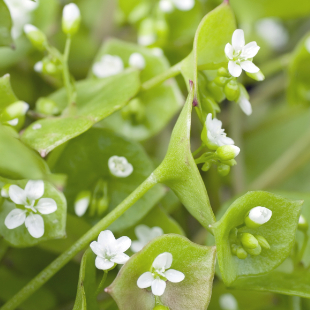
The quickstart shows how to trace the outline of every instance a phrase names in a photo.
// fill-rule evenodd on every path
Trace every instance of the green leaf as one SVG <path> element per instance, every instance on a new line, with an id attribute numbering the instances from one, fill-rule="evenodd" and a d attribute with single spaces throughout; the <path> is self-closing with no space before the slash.
<path id="1" fill-rule="evenodd" d="M 5 108 L 11 104 L 17 101 L 19 101 L 18 100 L 13 91 L 11 85 L 10 80 L 10 76 L 9 74 L 5 74 L 4 76 L 0 78 L 0 112 Z"/>
<path id="2" fill-rule="evenodd" d="M 44 235 L 40 238 L 32 238 L 24 224 L 14 229 L 8 229 L 4 223 L 6 217 L 10 211 L 16 208 L 15 204 L 7 199 L 4 200 L 0 213 L 0 235 L 11 245 L 15 247 L 25 247 L 34 245 L 42 241 L 52 239 L 65 237 L 66 214 L 67 208 L 66 200 L 63 194 L 60 192 L 49 183 L 45 181 L 44 184 L 44 193 L 42 198 L 50 198 L 54 199 L 57 205 L 57 210 L 53 213 L 42 216 L 44 220 Z M 25 187 L 27 180 L 16 181 L 0 179 L 1 189 L 6 183 L 15 184 L 23 188 Z"/>
<path id="3" fill-rule="evenodd" d="M 70 207 L 69 211 L 73 213 L 73 208 L 74 202 L 78 194 L 82 191 L 89 190 L 93 192 L 96 185 L 100 179 L 107 182 L 108 186 L 108 193 L 109 207 L 105 212 L 111 211 L 121 202 L 153 172 L 153 164 L 141 146 L 136 143 L 123 138 L 106 129 L 94 128 L 67 144 L 55 162 L 53 171 L 57 173 L 63 173 L 68 175 L 68 182 L 64 192 Z M 123 215 L 114 222 L 110 227 L 114 232 L 125 229 L 133 225 L 147 214 L 147 213 L 162 197 L 164 193 L 163 187 L 155 186 L 142 198 Z M 113 155 L 124 156 L 133 166 L 133 173 L 125 178 L 119 178 L 111 175 L 108 166 L 108 159 Z M 102 217 L 97 215 L 96 220 Z"/>
<path id="4" fill-rule="evenodd" d="M 21 179 L 25 178 L 32 179 L 43 179 L 49 172 L 48 166 L 42 158 L 10 134 L 7 131 L 5 127 L 0 125 L 0 152 L 1 156 L 0 167 L 0 175 L 7 178 L 14 179 Z"/>
<path id="5" fill-rule="evenodd" d="M 134 310 L 139 309 L 152 310 L 155 304 L 154 297 L 150 291 L 138 288 L 137 283 L 137 279 L 145 272 L 149 271 L 154 259 L 160 254 L 164 252 L 169 252 L 173 255 L 173 260 L 171 268 L 183 272 L 186 278 L 181 282 L 175 283 L 167 282 L 165 293 L 160 298 L 162 303 L 172 309 L 184 310 L 193 309 L 206 309 L 210 302 L 215 263 L 215 248 L 196 245 L 184 237 L 172 234 L 159 237 L 150 242 L 144 249 L 131 257 L 129 261 L 125 264 L 112 284 L 106 289 L 116 301 L 120 310 Z"/>
<path id="6" fill-rule="evenodd" d="M 308 33 L 300 42 L 295 49 L 290 59 L 289 70 L 289 81 L 287 91 L 287 99 L 291 105 L 302 104 L 309 106 L 310 104 L 310 73 L 309 75 L 310 67 L 310 47 L 306 48 L 306 42 L 310 42 L 310 34 Z"/>
<path id="7" fill-rule="evenodd" d="M 175 81 L 172 79 L 150 90 L 140 93 L 137 98 L 140 104 L 140 108 L 139 112 L 132 112 L 133 115 L 124 116 L 126 110 L 130 106 L 126 106 L 123 110 L 112 115 L 101 122 L 100 127 L 109 128 L 118 133 L 120 133 L 131 139 L 138 140 L 138 141 L 147 139 L 156 134 L 164 128 L 181 107 L 182 95 Z M 155 56 L 150 49 L 134 44 L 114 39 L 111 39 L 104 43 L 104 44 L 96 57 L 95 61 L 99 61 L 102 56 L 106 54 L 115 55 L 119 56 L 123 61 L 125 67 L 129 66 L 129 58 L 132 53 L 140 53 L 144 58 L 147 66 L 141 72 L 141 82 L 144 82 L 165 71 L 169 68 L 169 62 L 162 56 Z M 130 114 L 129 110 L 126 114 Z M 136 115 L 140 113 L 143 115 Z"/>
<path id="8" fill-rule="evenodd" d="M 263 274 L 269 272 L 282 263 L 289 254 L 294 243 L 295 235 L 300 212 L 303 201 L 292 201 L 267 192 L 258 191 L 256 192 L 249 192 L 236 200 L 228 209 L 221 219 L 217 223 L 213 225 L 216 244 L 218 261 L 222 277 L 225 284 L 230 287 L 234 287 L 236 282 L 240 278 L 244 279 L 256 275 Z M 256 256 L 248 255 L 247 259 L 240 259 L 236 256 L 232 255 L 229 235 L 233 229 L 243 224 L 246 216 L 250 210 L 257 206 L 264 206 L 272 211 L 272 217 L 268 222 L 256 229 L 250 229 L 246 227 L 239 228 L 239 232 L 248 232 L 252 234 L 257 234 L 263 236 L 272 247 L 268 250 L 263 249 L 260 255 Z"/>
<path id="9" fill-rule="evenodd" d="M 99 308 L 96 298 L 95 292 L 97 287 L 96 286 L 96 279 L 95 256 L 91 249 L 87 249 L 83 256 L 80 266 L 80 271 L 78 285 L 77 290 L 77 294 L 73 310 L 95 310 Z"/>
<path id="10" fill-rule="evenodd" d="M 12 21 L 11 17 L 10 12 L 4 1 L 5 0 L 0 0 L 0 46 L 10 46 L 12 43 L 11 31 L 12 25 Z"/>
<path id="11" fill-rule="evenodd" d="M 173 130 L 170 142 L 166 156 L 161 164 L 154 172 L 154 174 L 159 182 L 163 183 L 172 189 L 186 208 L 206 229 L 209 229 L 209 225 L 215 222 L 215 218 L 213 213 L 205 186 L 191 152 L 190 143 L 191 116 L 193 97 L 193 87 L 192 87 L 184 107 Z"/>
<path id="12" fill-rule="evenodd" d="M 137 71 L 127 70 L 121 74 L 107 79 L 99 80 L 87 80 L 77 84 L 77 110 L 76 115 L 72 116 L 45 119 L 37 121 L 27 128 L 21 136 L 22 141 L 39 152 L 43 157 L 56 147 L 88 130 L 93 125 L 122 107 L 137 93 L 140 84 Z M 64 90 L 60 90 L 51 97 L 55 100 L 59 107 L 63 109 L 66 96 Z M 42 128 L 34 130 L 33 124 L 40 124 Z M 121 84 L 122 86 L 122 92 L 118 91 Z"/>

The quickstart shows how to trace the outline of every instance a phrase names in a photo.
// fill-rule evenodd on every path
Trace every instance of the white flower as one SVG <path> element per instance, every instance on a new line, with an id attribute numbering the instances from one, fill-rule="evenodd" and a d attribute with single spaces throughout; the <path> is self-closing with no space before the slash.
<path id="1" fill-rule="evenodd" d="M 99 62 L 96 62 L 93 66 L 92 70 L 95 76 L 99 78 L 103 78 L 115 75 L 121 73 L 124 69 L 124 65 L 122 59 L 118 56 L 107 55 L 103 55 Z"/>
<path id="2" fill-rule="evenodd" d="M 305 46 L 308 52 L 310 53 L 310 35 L 305 41 Z"/>
<path id="3" fill-rule="evenodd" d="M 33 130 L 37 130 L 42 128 L 42 125 L 38 123 L 36 125 L 35 123 L 32 127 Z"/>
<path id="4" fill-rule="evenodd" d="M 80 11 L 78 7 L 75 3 L 71 3 L 69 4 L 64 6 L 62 20 L 62 26 L 64 33 L 72 35 L 72 34 L 76 33 L 79 27 L 81 16 Z"/>
<path id="5" fill-rule="evenodd" d="M 252 220 L 254 223 L 262 225 L 269 221 L 272 215 L 272 211 L 269 209 L 264 207 L 258 206 L 256 207 L 251 209 L 248 216 L 250 220 Z"/>
<path id="6" fill-rule="evenodd" d="M 169 13 L 173 11 L 174 9 L 174 7 L 182 11 L 187 11 L 191 10 L 194 6 L 195 4 L 195 0 L 160 0 L 159 5 L 160 10 L 164 12 Z"/>
<path id="7" fill-rule="evenodd" d="M 156 35 L 154 34 L 147 34 L 143 35 L 139 35 L 138 38 L 138 44 L 144 46 L 148 46 L 153 44 L 156 40 Z"/>
<path id="8" fill-rule="evenodd" d="M 251 104 L 247 98 L 245 96 L 241 95 L 238 100 L 237 102 L 242 110 L 246 115 L 251 115 L 252 113 L 252 108 Z"/>
<path id="9" fill-rule="evenodd" d="M 216 118 L 212 119 L 212 115 L 210 112 L 207 116 L 206 120 L 207 136 L 209 142 L 214 145 L 219 147 L 225 145 L 232 145 L 235 143 L 234 142 L 231 138 L 227 137 L 224 129 L 222 129 L 222 122 Z"/>
<path id="10" fill-rule="evenodd" d="M 145 60 L 142 54 L 138 53 L 134 53 L 130 55 L 129 60 L 129 65 L 132 67 L 136 68 L 140 70 L 143 70 L 145 67 Z"/>
<path id="11" fill-rule="evenodd" d="M 259 68 L 255 65 L 254 65 L 252 61 L 253 57 L 257 54 L 260 48 L 255 41 L 249 43 L 245 45 L 244 33 L 242 29 L 238 29 L 234 31 L 232 38 L 232 45 L 229 43 L 226 44 L 225 49 L 225 53 L 228 59 L 229 59 L 228 68 L 229 71 L 232 76 L 237 77 L 241 75 L 242 69 L 250 73 L 255 73 L 259 72 Z"/>
<path id="12" fill-rule="evenodd" d="M 265 18 L 258 21 L 257 22 L 255 26 L 257 32 L 273 49 L 278 50 L 283 48 L 287 43 L 289 39 L 288 31 L 286 29 L 283 25 L 280 19 L 270 18 Z"/>
<path id="13" fill-rule="evenodd" d="M 235 298 L 232 294 L 227 293 L 220 296 L 219 301 L 220 306 L 222 310 L 237 310 L 238 308 L 238 304 Z"/>
<path id="14" fill-rule="evenodd" d="M 151 49 L 152 54 L 155 56 L 160 57 L 164 55 L 164 53 L 162 49 L 158 47 L 155 47 Z"/>
<path id="15" fill-rule="evenodd" d="M 34 181 L 28 181 L 24 190 L 16 185 L 11 185 L 9 188 L 9 198 L 17 205 L 22 205 L 25 209 L 17 208 L 11 211 L 7 216 L 5 220 L 5 224 L 8 229 L 13 229 L 20 226 L 24 223 L 29 232 L 31 236 L 35 238 L 39 238 L 43 236 L 44 232 L 44 222 L 43 217 L 38 213 L 45 214 L 51 214 L 57 210 L 57 204 L 53 199 L 49 198 L 41 198 L 44 193 L 44 182 L 40 180 Z M 39 201 L 36 203 L 37 199 Z"/>
<path id="16" fill-rule="evenodd" d="M 163 230 L 159 227 L 154 227 L 150 228 L 147 226 L 142 224 L 135 227 L 135 233 L 138 239 L 137 241 L 133 241 L 131 246 L 131 250 L 134 252 L 139 252 L 147 243 L 153 239 L 162 235 L 163 235 Z"/>
<path id="17" fill-rule="evenodd" d="M 130 247 L 131 243 L 131 239 L 125 236 L 121 237 L 116 240 L 112 232 L 108 230 L 101 232 L 98 237 L 98 241 L 93 241 L 90 245 L 91 249 L 97 256 L 95 262 L 95 266 L 99 269 L 104 270 L 108 270 L 112 268 L 116 264 L 122 264 L 126 263 L 129 258 L 129 256 L 123 253 Z"/>
<path id="18" fill-rule="evenodd" d="M 13 39 L 15 39 L 19 37 L 22 33 L 23 28 L 25 24 L 30 23 L 32 18 L 31 16 L 33 11 L 37 8 L 38 4 L 39 1 L 35 1 L 15 0 L 4 0 L 4 1 L 7 5 L 10 11 L 13 23 L 13 26 L 11 32 Z"/>
<path id="19" fill-rule="evenodd" d="M 180 282 L 185 279 L 185 275 L 181 272 L 173 269 L 169 269 L 171 266 L 173 258 L 171 253 L 165 252 L 156 257 L 152 265 L 151 272 L 145 272 L 138 278 L 137 282 L 137 286 L 142 289 L 146 288 L 151 287 L 153 295 L 160 296 L 164 293 L 166 286 L 166 282 L 167 280 L 171 282 L 176 283 Z"/>
<path id="20" fill-rule="evenodd" d="M 125 157 L 113 156 L 109 158 L 108 162 L 108 166 L 110 171 L 114 176 L 119 177 L 128 177 L 133 171 L 133 166 L 129 163 Z"/>

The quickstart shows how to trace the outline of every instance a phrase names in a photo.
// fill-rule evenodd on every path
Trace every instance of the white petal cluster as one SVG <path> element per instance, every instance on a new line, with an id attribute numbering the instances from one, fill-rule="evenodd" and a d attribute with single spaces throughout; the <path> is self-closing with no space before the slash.
<path id="1" fill-rule="evenodd" d="M 128 177 L 133 171 L 133 166 L 129 163 L 125 157 L 113 156 L 109 158 L 108 162 L 108 166 L 111 173 L 112 174 L 117 177 L 123 177 L 121 178 Z"/>
<path id="2" fill-rule="evenodd" d="M 187 11 L 191 10 L 194 6 L 195 4 L 195 0 L 160 0 L 159 5 L 160 10 L 166 13 L 169 13 L 173 11 L 174 9 L 175 8 L 182 11 Z"/>
<path id="3" fill-rule="evenodd" d="M 152 265 L 151 272 L 145 272 L 138 278 L 137 282 L 137 286 L 142 289 L 150 287 L 154 296 L 160 296 L 164 293 L 166 286 L 166 282 L 167 280 L 171 282 L 176 283 L 180 282 L 184 280 L 185 276 L 182 272 L 172 269 L 168 269 L 171 267 L 173 259 L 172 254 L 168 252 L 164 252 L 156 257 Z"/>
<path id="4" fill-rule="evenodd" d="M 124 253 L 130 246 L 131 244 L 131 239 L 125 236 L 115 239 L 114 235 L 110 230 L 106 230 L 101 232 L 98 237 L 98 241 L 93 241 L 90 245 L 91 249 L 97 256 L 95 261 L 95 265 L 98 269 L 103 270 L 108 270 L 112 268 L 116 264 L 125 264 L 130 257 Z"/>
<path id="5" fill-rule="evenodd" d="M 13 229 L 20 226 L 25 223 L 25 225 L 29 232 L 31 236 L 35 238 L 39 238 L 43 236 L 44 232 L 44 222 L 43 217 L 39 214 L 51 214 L 57 210 L 57 205 L 55 201 L 51 198 L 41 198 L 44 193 L 44 182 L 40 180 L 35 181 L 31 180 L 26 184 L 25 190 L 16 185 L 11 185 L 9 188 L 9 197 L 16 205 L 24 207 L 22 208 L 16 208 L 11 211 L 7 216 L 5 220 L 5 224 L 8 229 Z"/>
<path id="6" fill-rule="evenodd" d="M 207 131 L 207 135 L 208 141 L 209 141 L 213 144 L 219 147 L 225 145 L 234 145 L 234 141 L 230 138 L 226 136 L 228 135 L 226 134 L 224 129 L 222 129 L 222 122 L 216 118 L 212 119 L 212 115 L 210 112 L 207 116 L 205 126 L 206 124 Z"/>
<path id="7" fill-rule="evenodd" d="M 115 75 L 121 73 L 124 69 L 124 65 L 122 60 L 119 56 L 115 56 L 107 54 L 102 56 L 99 62 L 97 62 L 93 65 L 92 70 L 94 75 L 99 78 L 104 78 Z"/>
<path id="8" fill-rule="evenodd" d="M 155 238 L 160 236 L 163 235 L 163 230 L 159 227 L 156 226 L 151 228 L 147 226 L 142 224 L 135 227 L 135 233 L 138 239 L 137 241 L 133 241 L 131 246 L 131 250 L 134 252 L 138 252 L 149 242 Z"/>
<path id="9" fill-rule="evenodd" d="M 15 39 L 19 37 L 22 33 L 23 28 L 25 24 L 31 22 L 32 12 L 37 8 L 39 1 L 12 0 L 4 0 L 10 11 L 13 23 L 13 26 L 11 32 L 13 39 Z"/>
<path id="10" fill-rule="evenodd" d="M 130 55 L 129 60 L 129 65 L 134 68 L 136 68 L 140 70 L 142 70 L 144 69 L 146 64 L 145 65 L 145 60 L 142 54 L 138 53 L 134 53 Z"/>
<path id="11" fill-rule="evenodd" d="M 238 310 L 238 304 L 235 298 L 232 294 L 228 293 L 220 296 L 219 301 L 220 306 L 222 310 Z"/>
<path id="12" fill-rule="evenodd" d="M 239 77 L 241 75 L 242 69 L 247 72 L 251 73 L 255 73 L 259 72 L 259 68 L 255 65 L 254 65 L 252 61 L 253 57 L 257 54 L 260 48 L 255 41 L 249 43 L 245 45 L 245 41 L 244 34 L 243 30 L 238 29 L 234 31 L 232 38 L 232 44 L 227 43 L 225 47 L 225 53 L 229 61 L 228 65 L 228 69 L 231 75 L 235 77 Z"/>
<path id="13" fill-rule="evenodd" d="M 269 209 L 261 206 L 257 206 L 257 207 L 251 209 L 248 216 L 249 216 L 250 220 L 252 220 L 254 223 L 262 225 L 269 221 L 272 215 L 272 211 Z"/>

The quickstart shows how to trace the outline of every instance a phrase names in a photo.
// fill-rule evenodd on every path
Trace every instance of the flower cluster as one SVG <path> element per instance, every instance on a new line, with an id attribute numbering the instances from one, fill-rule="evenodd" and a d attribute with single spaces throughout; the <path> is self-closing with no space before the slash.
<path id="1" fill-rule="evenodd" d="M 108 166 L 111 173 L 112 174 L 117 177 L 122 177 L 120 178 L 128 177 L 133 171 L 133 166 L 129 163 L 125 157 L 113 156 L 109 158 L 108 162 Z"/>

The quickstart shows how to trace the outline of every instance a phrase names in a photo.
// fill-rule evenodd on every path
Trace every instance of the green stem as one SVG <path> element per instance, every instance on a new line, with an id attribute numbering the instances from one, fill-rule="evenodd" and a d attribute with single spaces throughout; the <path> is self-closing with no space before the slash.
<path id="1" fill-rule="evenodd" d="M 300 263 L 304 255 L 305 251 L 306 250 L 309 239 L 309 237 L 307 233 L 308 232 L 304 232 L 304 238 L 302 247 L 299 253 L 298 254 L 297 259 L 297 263 Z"/>
<path id="2" fill-rule="evenodd" d="M 96 291 L 95 296 L 97 296 L 102 290 L 108 274 L 108 271 L 106 270 L 104 270 L 104 273 L 100 283 Z"/>
<path id="3" fill-rule="evenodd" d="M 259 189 L 263 189 L 274 186 L 284 180 L 301 166 L 310 155 L 310 130 L 309 130 L 301 137 L 273 163 L 260 175 L 250 184 L 248 188 L 257 190 Z"/>
<path id="4" fill-rule="evenodd" d="M 301 298 L 298 296 L 289 296 L 289 305 L 290 303 L 289 308 L 292 310 L 301 310 Z"/>
<path id="5" fill-rule="evenodd" d="M 192 153 L 192 156 L 195 157 L 204 147 L 204 146 L 202 143 L 199 148 Z"/>
<path id="6" fill-rule="evenodd" d="M 14 296 L 5 304 L 1 308 L 1 310 L 9 310 L 16 309 L 18 306 L 35 292 L 66 264 L 78 253 L 86 247 L 92 240 L 96 239 L 100 232 L 108 227 L 117 219 L 158 182 L 152 173 L 144 182 L 121 203 L 105 217 L 101 220 L 68 249 L 57 258 L 34 278 Z"/>

